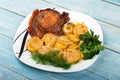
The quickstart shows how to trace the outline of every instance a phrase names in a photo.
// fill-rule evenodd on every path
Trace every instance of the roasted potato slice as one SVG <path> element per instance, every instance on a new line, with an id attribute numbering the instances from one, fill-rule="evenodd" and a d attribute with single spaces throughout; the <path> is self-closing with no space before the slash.
<path id="1" fill-rule="evenodd" d="M 39 38 L 37 37 L 33 37 L 29 39 L 26 43 L 26 47 L 29 51 L 33 52 L 37 52 L 43 45 L 43 41 Z"/>
<path id="2" fill-rule="evenodd" d="M 77 36 L 73 34 L 66 34 L 66 35 L 71 41 L 75 42 L 79 42 L 79 36 Z"/>
<path id="3" fill-rule="evenodd" d="M 57 42 L 68 45 L 72 44 L 74 43 L 70 40 L 69 39 L 67 36 L 60 36 L 57 38 Z"/>
<path id="4" fill-rule="evenodd" d="M 64 56 L 62 57 L 68 61 L 68 63 L 72 64 L 78 62 L 81 58 L 80 52 L 76 49 L 66 49 L 61 53 L 59 54 L 62 56 Z"/>
<path id="5" fill-rule="evenodd" d="M 84 33 L 82 24 L 80 23 L 76 23 L 74 27 L 73 32 L 75 35 L 79 36 L 79 35 Z"/>
<path id="6" fill-rule="evenodd" d="M 52 50 L 52 48 L 51 47 L 43 46 L 39 49 L 38 53 L 39 52 L 41 54 L 45 54 Z"/>
<path id="7" fill-rule="evenodd" d="M 77 43 L 76 43 L 69 45 L 68 48 L 71 49 L 78 49 L 79 48 L 79 44 Z"/>
<path id="8" fill-rule="evenodd" d="M 55 48 L 62 49 L 66 49 L 67 47 L 67 45 L 65 44 L 61 44 L 63 43 L 56 42 L 55 44 Z"/>
<path id="9" fill-rule="evenodd" d="M 72 23 L 68 23 L 63 26 L 63 30 L 65 34 L 72 33 L 73 31 L 74 24 Z"/>
<path id="10" fill-rule="evenodd" d="M 44 43 L 45 41 L 45 46 L 52 47 L 53 47 L 56 41 L 57 36 L 55 36 L 55 35 L 51 33 L 48 33 L 44 35 L 42 39 L 43 41 Z"/>

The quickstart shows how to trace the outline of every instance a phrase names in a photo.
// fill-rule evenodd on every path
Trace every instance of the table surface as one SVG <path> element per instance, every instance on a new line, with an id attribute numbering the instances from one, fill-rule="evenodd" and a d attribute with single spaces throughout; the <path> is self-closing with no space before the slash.
<path id="1" fill-rule="evenodd" d="M 120 80 L 120 0 L 0 0 L 0 80 L 110 80 Z M 81 12 L 90 16 L 97 20 L 98 22 L 101 26 L 103 31 L 104 43 L 105 49 L 101 52 L 99 57 L 95 63 L 93 65 L 86 69 L 78 72 L 70 73 L 56 73 L 45 71 L 30 67 L 24 64 L 17 59 L 14 54 L 12 46 L 13 42 L 13 39 L 17 29 L 23 20 L 29 13 L 38 8 L 40 9 L 43 8 L 62 8 L 76 11 Z"/>

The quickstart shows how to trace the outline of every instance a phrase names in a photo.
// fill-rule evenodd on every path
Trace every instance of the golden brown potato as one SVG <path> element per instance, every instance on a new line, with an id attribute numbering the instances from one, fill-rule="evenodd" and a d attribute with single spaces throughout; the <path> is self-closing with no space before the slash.
<path id="1" fill-rule="evenodd" d="M 73 34 L 66 34 L 66 35 L 71 41 L 75 42 L 79 42 L 80 41 L 79 36 L 77 36 Z"/>
<path id="2" fill-rule="evenodd" d="M 73 33 L 78 36 L 79 36 L 79 35 L 84 33 L 82 24 L 80 23 L 76 23 L 74 29 L 73 28 Z"/>
<path id="3" fill-rule="evenodd" d="M 36 52 L 36 48 L 35 50 L 29 43 L 29 41 L 27 41 L 26 44 L 26 48 L 31 52 Z"/>
<path id="4" fill-rule="evenodd" d="M 72 44 L 74 43 L 70 40 L 69 40 L 67 36 L 60 36 L 57 38 L 57 42 L 68 45 Z"/>
<path id="5" fill-rule="evenodd" d="M 45 54 L 51 51 L 53 49 L 51 47 L 43 46 L 38 50 L 40 51 L 37 51 L 41 54 Z"/>
<path id="6" fill-rule="evenodd" d="M 72 23 L 68 23 L 64 25 L 63 28 L 63 32 L 66 34 L 72 33 L 73 31 L 74 24 Z"/>
<path id="7" fill-rule="evenodd" d="M 63 43 L 56 42 L 55 44 L 55 48 L 62 49 L 66 49 L 67 47 L 67 45 L 65 44 L 61 44 Z"/>
<path id="8" fill-rule="evenodd" d="M 53 47 L 56 41 L 57 36 L 55 36 L 55 35 L 51 33 L 48 33 L 44 35 L 42 39 L 43 41 L 44 43 L 45 41 L 45 46 L 52 47 Z"/>
<path id="9" fill-rule="evenodd" d="M 78 50 L 74 49 L 66 49 L 59 55 L 63 56 L 63 58 L 67 60 L 69 64 L 70 63 L 72 64 L 78 62 L 81 58 L 80 52 Z"/>
<path id="10" fill-rule="evenodd" d="M 82 60 L 84 57 L 84 56 L 82 52 L 80 52 L 81 58 Z"/>
<path id="11" fill-rule="evenodd" d="M 74 44 L 69 45 L 68 48 L 71 49 L 79 49 L 79 44 L 78 43 L 74 43 Z"/>
<path id="12" fill-rule="evenodd" d="M 89 31 L 88 30 L 88 29 L 85 25 L 83 29 L 84 33 Z"/>
<path id="13" fill-rule="evenodd" d="M 37 52 L 43 45 L 43 41 L 39 38 L 37 37 L 33 37 L 29 39 L 26 43 L 26 47 L 29 51 L 33 52 Z"/>

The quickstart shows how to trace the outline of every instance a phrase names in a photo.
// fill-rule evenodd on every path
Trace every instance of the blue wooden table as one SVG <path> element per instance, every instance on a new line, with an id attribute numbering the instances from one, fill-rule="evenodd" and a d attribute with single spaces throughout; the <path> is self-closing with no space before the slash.
<path id="1" fill-rule="evenodd" d="M 120 0 L 0 0 L 0 80 L 120 80 Z M 95 63 L 93 65 L 86 69 L 78 72 L 70 73 L 57 73 L 49 72 L 30 67 L 20 62 L 15 56 L 12 47 L 12 42 L 17 29 L 25 17 L 26 16 L 31 12 L 38 8 L 63 8 L 76 11 L 81 12 L 90 16 L 91 16 L 98 21 L 101 26 L 103 30 L 104 43 L 105 49 L 101 53 L 99 57 Z"/>

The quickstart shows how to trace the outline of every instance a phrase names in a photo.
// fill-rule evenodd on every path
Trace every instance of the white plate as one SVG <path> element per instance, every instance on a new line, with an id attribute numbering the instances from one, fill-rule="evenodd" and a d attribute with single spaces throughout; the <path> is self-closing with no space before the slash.
<path id="1" fill-rule="evenodd" d="M 26 49 L 24 46 L 24 51 L 19 59 L 18 55 L 19 57 L 19 54 L 21 47 L 24 36 L 26 32 L 26 30 L 28 26 L 29 20 L 32 13 L 30 13 L 23 21 L 19 27 L 14 38 L 13 49 L 16 56 L 19 60 L 28 65 L 39 69 L 48 71 L 57 72 L 74 72 L 82 70 L 87 68 L 93 64 L 95 62 L 99 55 L 97 55 L 91 59 L 87 60 L 83 60 L 78 63 L 73 65 L 68 69 L 66 70 L 62 68 L 51 66 L 53 65 L 46 65 L 40 64 L 36 64 L 34 60 L 31 58 L 30 53 L 29 51 L 25 51 Z M 100 26 L 97 21 L 92 18 L 89 16 L 82 13 L 68 10 L 62 9 L 54 9 L 62 13 L 63 11 L 68 12 L 70 17 L 70 21 L 75 23 L 78 22 L 84 22 L 87 26 L 88 28 L 93 30 L 95 34 L 100 35 L 99 40 L 102 41 L 102 45 L 103 43 L 103 35 L 102 30 Z M 30 35 L 28 35 L 27 38 L 28 40 L 30 37 Z"/>

